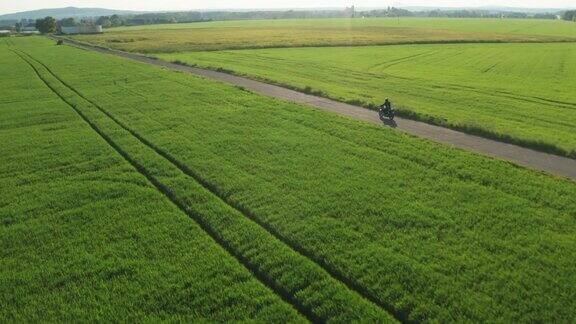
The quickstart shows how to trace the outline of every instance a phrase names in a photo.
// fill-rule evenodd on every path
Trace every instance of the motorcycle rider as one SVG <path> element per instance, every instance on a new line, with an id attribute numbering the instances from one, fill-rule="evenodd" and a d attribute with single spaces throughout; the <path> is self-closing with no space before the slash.
<path id="1" fill-rule="evenodd" d="M 394 115 L 395 113 L 392 107 L 392 105 L 389 99 L 387 98 L 386 98 L 384 103 L 380 106 L 379 111 L 379 115 L 381 120 L 384 120 L 385 117 L 387 117 L 391 120 L 395 119 L 394 118 Z"/>
<path id="2" fill-rule="evenodd" d="M 384 112 L 388 112 L 392 110 L 392 106 L 391 103 L 388 98 L 386 98 L 383 105 L 381 106 L 381 110 L 382 108 Z"/>

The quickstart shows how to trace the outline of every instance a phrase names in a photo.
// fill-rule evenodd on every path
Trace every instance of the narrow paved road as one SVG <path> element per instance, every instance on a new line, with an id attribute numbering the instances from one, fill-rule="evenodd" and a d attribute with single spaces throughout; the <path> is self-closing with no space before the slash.
<path id="1" fill-rule="evenodd" d="M 387 125 L 404 132 L 424 138 L 474 152 L 502 159 L 533 169 L 576 180 L 576 160 L 555 155 L 540 152 L 510 144 L 500 142 L 421 122 L 400 118 L 396 118 L 394 125 Z M 351 105 L 316 96 L 305 94 L 285 88 L 225 73 L 193 67 L 184 66 L 150 58 L 137 54 L 102 48 L 78 43 L 67 39 L 67 43 L 79 48 L 110 54 L 170 69 L 189 73 L 243 87 L 255 93 L 289 101 L 350 117 L 360 120 L 377 124 L 383 124 L 379 118 L 377 112 L 356 106 Z"/>

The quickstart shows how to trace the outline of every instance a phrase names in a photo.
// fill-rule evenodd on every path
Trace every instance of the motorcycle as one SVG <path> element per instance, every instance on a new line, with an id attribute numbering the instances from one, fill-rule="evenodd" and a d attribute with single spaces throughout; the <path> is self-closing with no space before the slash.
<path id="1" fill-rule="evenodd" d="M 392 121 L 394 120 L 395 114 L 394 110 L 392 108 L 388 109 L 387 108 L 382 106 L 382 107 L 379 108 L 379 116 L 382 121 L 384 121 L 385 118 L 387 118 Z"/>

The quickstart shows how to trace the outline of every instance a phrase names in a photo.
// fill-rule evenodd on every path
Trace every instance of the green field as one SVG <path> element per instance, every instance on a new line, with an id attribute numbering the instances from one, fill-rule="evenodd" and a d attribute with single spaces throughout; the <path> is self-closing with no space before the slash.
<path id="1" fill-rule="evenodd" d="M 329 19 L 232 21 L 114 28 L 102 35 L 76 36 L 77 40 L 122 50 L 151 54 L 166 60 L 236 73 L 343 101 L 372 108 L 388 97 L 397 105 L 402 116 L 419 120 L 564 156 L 576 157 L 576 77 L 576 24 L 564 21 L 521 19 L 378 18 L 374 19 Z M 394 46 L 368 46 L 384 44 L 405 44 Z"/>
<path id="2" fill-rule="evenodd" d="M 576 156 L 576 47 L 575 43 L 563 44 L 499 44 L 415 45 L 370 47 L 275 49 L 208 52 L 193 52 L 177 54 L 158 54 L 160 58 L 214 69 L 223 68 L 237 73 L 278 83 L 302 90 L 307 88 L 338 100 L 367 106 L 379 104 L 388 96 L 397 105 L 403 115 L 422 120 L 564 155 Z"/>
<path id="3" fill-rule="evenodd" d="M 570 22 L 546 20 L 521 20 L 419 18 L 406 18 L 398 19 L 379 18 L 377 19 L 331 19 L 231 21 L 165 25 L 139 26 L 109 29 L 104 35 L 76 36 L 75 39 L 122 50 L 146 53 L 157 53 L 212 50 L 256 48 L 318 46 L 347 46 L 420 43 L 502 42 L 541 42 L 576 41 L 576 26 Z"/>
<path id="4" fill-rule="evenodd" d="M 576 239 L 576 185 L 571 182 L 412 137 L 387 129 L 256 95 L 243 90 L 195 77 L 64 46 L 39 38 L 0 40 L 1 64 L 3 93 L 0 111 L 1 160 L 0 168 L 0 252 L 0 321 L 103 319 L 128 320 L 254 319 L 262 321 L 402 321 L 571 322 L 576 320 Z"/>
<path id="5" fill-rule="evenodd" d="M 340 28 L 353 29 L 357 27 L 403 27 L 429 29 L 430 28 L 456 31 L 461 32 L 480 32 L 508 34 L 576 37 L 576 30 L 571 22 L 548 20 L 526 19 L 507 19 L 443 18 L 406 18 L 402 17 L 399 21 L 397 18 L 340 19 L 301 19 L 257 20 L 217 21 L 201 23 L 177 24 L 150 25 L 119 27 L 106 30 L 111 33 L 130 31 L 176 29 L 199 29 L 219 27 L 234 28 L 245 27 L 262 28 L 266 29 L 273 25 L 279 27 L 296 29 L 300 27 L 307 28 Z"/>
<path id="6" fill-rule="evenodd" d="M 43 83 L 29 66 L 4 45 L 0 45 L 0 84 L 2 91 L 0 104 L 0 322 L 31 322 L 113 321 L 121 319 L 127 321 L 168 321 L 255 319 L 266 320 L 305 320 L 296 311 L 263 285 L 181 211 L 168 200 L 95 132 L 64 102 Z M 18 40 L 18 44 L 45 45 L 46 42 Z"/>
<path id="7" fill-rule="evenodd" d="M 0 264 L 0 321 L 116 321 L 200 321 L 255 320 L 265 322 L 350 321 L 359 319 L 382 322 L 394 322 L 393 317 L 341 283 L 312 261 L 300 255 L 206 189 L 201 182 L 185 173 L 187 169 L 164 158 L 157 147 L 134 135 L 104 109 L 81 95 L 49 67 L 25 52 L 31 49 L 37 57 L 42 53 L 56 60 L 51 63 L 63 67 L 62 63 L 78 55 L 78 50 L 59 51 L 45 39 L 30 38 L 4 41 L 0 48 L 1 58 L 14 64 L 2 65 L 2 85 L 7 94 L 0 106 L 2 150 L 0 217 L 0 244 L 2 256 Z M 123 63 L 106 64 L 106 57 L 86 56 L 82 63 L 105 63 L 99 72 L 111 72 Z M 151 77 L 158 73 L 155 69 L 143 70 L 134 66 L 129 76 L 136 77 L 146 73 Z"/>

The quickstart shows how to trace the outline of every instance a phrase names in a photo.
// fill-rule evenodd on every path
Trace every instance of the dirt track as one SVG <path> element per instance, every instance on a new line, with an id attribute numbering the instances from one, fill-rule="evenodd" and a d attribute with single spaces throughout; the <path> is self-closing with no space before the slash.
<path id="1" fill-rule="evenodd" d="M 576 180 L 576 160 L 555 155 L 540 152 L 510 144 L 500 142 L 408 119 L 396 118 L 394 125 L 387 125 L 413 135 L 467 150 L 505 160 L 533 169 Z M 81 44 L 66 39 L 67 43 L 80 48 L 118 56 L 170 69 L 189 73 L 243 87 L 255 93 L 302 104 L 312 107 L 350 117 L 360 120 L 377 124 L 383 124 L 376 112 L 360 107 L 342 103 L 328 99 L 302 93 L 278 86 L 220 72 L 198 68 L 179 65 L 134 54 Z"/>

